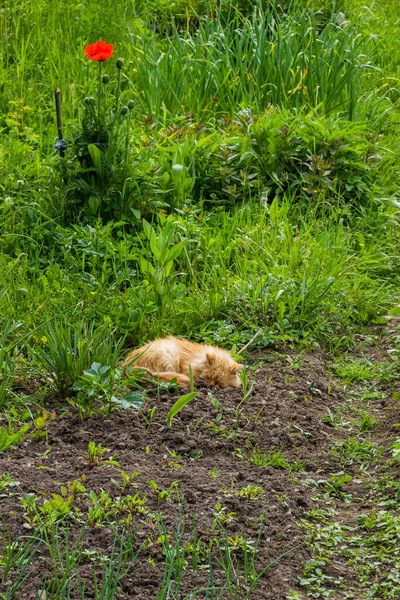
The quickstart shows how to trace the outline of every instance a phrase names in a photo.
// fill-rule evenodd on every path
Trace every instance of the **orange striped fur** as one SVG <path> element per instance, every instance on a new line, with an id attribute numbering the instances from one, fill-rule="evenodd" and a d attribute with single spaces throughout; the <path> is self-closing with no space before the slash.
<path id="1" fill-rule="evenodd" d="M 129 354 L 123 364 L 124 369 L 133 363 L 133 368 L 142 368 L 148 370 L 158 381 L 169 381 L 176 379 L 179 386 L 186 387 L 190 384 L 189 365 L 191 366 L 194 382 L 201 382 L 209 386 L 230 387 L 242 387 L 238 374 L 242 366 L 234 360 L 228 352 L 221 348 L 209 345 L 195 343 L 170 336 L 169 337 L 152 341 L 133 351 Z"/>

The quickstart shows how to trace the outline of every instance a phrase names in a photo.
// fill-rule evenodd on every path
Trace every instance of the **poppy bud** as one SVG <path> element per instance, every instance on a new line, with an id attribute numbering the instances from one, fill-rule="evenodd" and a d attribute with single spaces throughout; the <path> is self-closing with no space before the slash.
<path id="1" fill-rule="evenodd" d="M 135 105 L 135 102 L 132 100 L 130 100 L 127 105 L 129 110 L 133 110 Z"/>
<path id="2" fill-rule="evenodd" d="M 121 116 L 125 116 L 128 112 L 128 107 L 126 106 L 122 106 L 120 110 L 120 112 Z"/>
<path id="3" fill-rule="evenodd" d="M 87 99 L 87 103 L 90 105 L 94 106 L 96 102 L 95 98 L 93 97 L 88 97 Z"/>
<path id="4" fill-rule="evenodd" d="M 102 82 L 105 86 L 109 81 L 109 77 L 108 74 L 104 74 L 102 77 Z"/>
<path id="5" fill-rule="evenodd" d="M 85 97 L 83 102 L 85 102 L 83 103 L 87 105 L 91 104 L 89 102 L 89 98 L 87 97 Z"/>
<path id="6" fill-rule="evenodd" d="M 124 64 L 124 60 L 122 58 L 118 58 L 120 59 L 117 59 L 116 64 L 117 69 L 121 70 L 122 69 Z"/>
<path id="7" fill-rule="evenodd" d="M 175 182 L 179 182 L 181 179 L 184 173 L 184 166 L 180 164 L 175 164 L 173 165 L 172 166 L 172 176 Z"/>

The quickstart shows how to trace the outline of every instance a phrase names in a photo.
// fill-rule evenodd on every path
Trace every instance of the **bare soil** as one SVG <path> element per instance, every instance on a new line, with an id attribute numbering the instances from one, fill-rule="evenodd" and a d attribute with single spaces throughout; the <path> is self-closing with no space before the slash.
<path id="1" fill-rule="evenodd" d="M 93 490 L 98 496 L 103 489 L 114 499 L 122 494 L 114 482 L 121 481 L 120 471 L 130 474 L 140 470 L 129 493 L 146 499 L 147 517 L 137 512 L 132 519 L 131 531 L 137 530 L 134 545 L 145 544 L 133 569 L 126 575 L 115 598 L 122 600 L 133 598 L 140 600 L 155 598 L 162 579 L 164 558 L 159 540 L 160 531 L 150 516 L 161 512 L 166 531 L 173 537 L 182 516 L 184 525 L 183 540 L 192 540 L 192 522 L 196 523 L 198 536 L 208 544 L 216 535 L 214 514 L 217 502 L 235 517 L 225 526 L 229 537 L 243 536 L 256 543 L 262 517 L 265 523 L 261 531 L 256 564 L 259 572 L 287 551 L 291 551 L 272 565 L 259 582 L 251 597 L 258 600 L 284 600 L 290 590 L 299 589 L 303 561 L 310 559 L 303 532 L 297 525 L 314 504 L 311 489 L 301 483 L 306 479 L 318 479 L 340 469 L 329 453 L 330 444 L 341 435 L 323 420 L 328 408 L 343 403 L 343 396 L 328 373 L 326 357 L 319 351 L 307 354 L 269 354 L 251 357 L 254 364 L 263 364 L 249 374 L 255 385 L 250 395 L 241 407 L 237 418 L 236 411 L 244 392 L 236 389 L 214 390 L 214 406 L 205 388 L 173 421 L 172 427 L 166 427 L 166 416 L 176 397 L 167 393 L 149 396 L 141 411 L 114 411 L 108 419 L 99 414 L 81 422 L 67 410 L 55 405 L 57 416 L 49 428 L 48 441 L 27 438 L 14 449 L 0 454 L 0 473 L 8 473 L 19 485 L 0 494 L 0 531 L 6 540 L 33 534 L 35 526 L 29 519 L 20 500 L 20 494 L 35 494 L 38 506 L 73 480 L 81 480 L 88 492 Z M 80 543 L 85 548 L 109 557 L 114 538 L 110 526 L 106 522 L 86 530 Z M 49 557 L 44 553 L 31 567 L 31 574 L 14 598 L 36 598 L 50 567 Z M 241 458 L 254 446 L 264 451 L 280 450 L 292 469 L 257 466 Z M 88 493 L 77 494 L 73 502 L 74 518 L 70 520 L 69 537 L 71 545 L 76 541 L 90 505 Z M 186 568 L 179 598 L 186 598 L 191 592 L 207 586 L 208 572 Z M 101 464 L 89 467 L 87 457 L 88 444 L 91 440 L 107 449 Z M 93 568 L 89 558 L 79 569 L 80 578 L 87 586 L 85 598 L 93 597 Z M 240 491 L 249 486 L 262 487 L 262 493 L 255 499 L 239 496 Z M 158 492 L 169 488 L 176 481 L 179 494 L 172 490 L 169 498 L 160 499 Z M 215 582 L 223 580 L 216 553 Z M 5 589 L 14 582 L 16 574 L 10 573 Z M 151 424 L 148 412 L 154 405 L 156 409 Z M 119 463 L 119 467 L 104 462 L 110 459 Z M 155 491 L 149 481 L 155 482 L 159 489 Z"/>

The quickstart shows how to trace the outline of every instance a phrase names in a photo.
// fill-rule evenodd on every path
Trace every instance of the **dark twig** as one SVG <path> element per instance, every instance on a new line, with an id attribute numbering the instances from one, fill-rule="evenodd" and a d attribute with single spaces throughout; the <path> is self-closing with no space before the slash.
<path id="1" fill-rule="evenodd" d="M 236 354 L 236 356 L 240 355 L 245 350 L 249 347 L 262 332 L 262 330 L 259 330 L 251 339 L 248 343 L 239 350 Z"/>
<path id="2" fill-rule="evenodd" d="M 55 95 L 56 115 L 57 119 L 58 137 L 59 140 L 63 139 L 62 130 L 61 108 L 61 99 L 60 90 L 56 88 L 54 93 Z"/>
<path id="3" fill-rule="evenodd" d="M 59 89 L 55 89 L 54 93 L 55 97 L 56 115 L 57 121 L 58 137 L 58 141 L 56 145 L 56 152 L 58 152 L 62 158 L 65 156 L 66 148 L 66 142 L 63 137 L 62 130 L 61 106 L 61 97 Z"/>

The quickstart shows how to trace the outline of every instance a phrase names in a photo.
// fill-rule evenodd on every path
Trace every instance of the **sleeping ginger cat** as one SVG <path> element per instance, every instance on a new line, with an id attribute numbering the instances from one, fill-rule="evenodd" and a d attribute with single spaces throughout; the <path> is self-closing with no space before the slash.
<path id="1" fill-rule="evenodd" d="M 200 381 L 209 386 L 230 387 L 242 387 L 238 374 L 242 366 L 236 362 L 226 350 L 215 346 L 193 343 L 189 341 L 171 336 L 163 339 L 157 339 L 130 353 L 123 364 L 124 369 L 134 362 L 133 369 L 142 368 L 148 371 L 158 380 L 167 382 L 176 379 L 179 386 L 185 387 L 190 385 L 189 364 L 191 366 L 194 383 Z"/>

